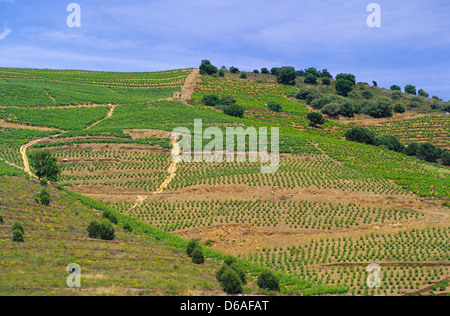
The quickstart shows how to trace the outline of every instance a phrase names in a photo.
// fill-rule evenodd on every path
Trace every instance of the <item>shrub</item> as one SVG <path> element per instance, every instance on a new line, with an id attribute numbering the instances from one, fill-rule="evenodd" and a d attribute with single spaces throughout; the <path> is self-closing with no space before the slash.
<path id="1" fill-rule="evenodd" d="M 322 107 L 322 113 L 327 115 L 331 117 L 337 116 L 340 114 L 341 108 L 339 104 L 335 102 L 327 104 L 326 105 Z"/>
<path id="2" fill-rule="evenodd" d="M 369 103 L 364 106 L 363 111 L 363 113 L 371 116 L 375 118 L 379 118 L 390 117 L 393 115 L 393 107 L 389 98 L 384 97 L 380 97 L 374 102 Z"/>
<path id="3" fill-rule="evenodd" d="M 117 225 L 118 224 L 118 220 L 116 216 L 110 211 L 109 210 L 105 210 L 102 215 L 102 217 L 108 220 L 113 224 Z"/>
<path id="4" fill-rule="evenodd" d="M 410 156 L 414 156 L 416 155 L 419 148 L 419 144 L 415 142 L 411 143 L 410 143 L 408 147 L 406 147 L 405 152 L 406 155 Z"/>
<path id="5" fill-rule="evenodd" d="M 100 237 L 101 224 L 96 221 L 92 221 L 89 225 L 87 229 L 88 233 L 88 236 L 95 239 Z"/>
<path id="6" fill-rule="evenodd" d="M 40 203 L 45 206 L 49 206 L 51 201 L 49 195 L 43 195 L 40 199 Z"/>
<path id="7" fill-rule="evenodd" d="M 368 99 L 368 100 L 373 98 L 374 96 L 374 95 L 373 91 L 372 91 L 368 89 L 367 89 L 362 92 L 362 96 L 366 99 Z"/>
<path id="8" fill-rule="evenodd" d="M 317 77 L 314 75 L 310 73 L 306 73 L 304 79 L 304 83 L 307 84 L 317 84 Z"/>
<path id="9" fill-rule="evenodd" d="M 96 221 L 92 221 L 89 225 L 87 229 L 89 237 L 91 238 L 95 238 L 95 239 L 99 238 L 103 240 L 113 240 L 115 237 L 115 230 L 113 226 L 112 226 L 110 222 L 105 222 L 99 223 Z"/>
<path id="10" fill-rule="evenodd" d="M 228 106 L 236 103 L 236 99 L 231 95 L 225 95 L 220 101 L 220 102 L 222 105 L 226 105 Z"/>
<path id="11" fill-rule="evenodd" d="M 444 165 L 450 165 L 450 151 L 447 150 L 443 152 L 441 158 L 443 162 Z"/>
<path id="12" fill-rule="evenodd" d="M 199 240 L 195 239 L 193 239 L 189 241 L 186 248 L 186 254 L 190 257 L 192 257 L 192 254 L 194 250 L 200 246 Z"/>
<path id="13" fill-rule="evenodd" d="M 405 148 L 405 147 L 399 140 L 396 136 L 390 135 L 383 135 L 375 138 L 375 142 L 374 140 L 376 146 L 384 146 L 390 150 L 398 152 L 402 152 Z"/>
<path id="14" fill-rule="evenodd" d="M 225 72 L 222 68 L 220 71 L 219 69 L 218 76 L 221 77 L 225 77 Z"/>
<path id="15" fill-rule="evenodd" d="M 3 224 L 4 222 L 3 216 L 1 214 L 0 216 L 0 224 Z"/>
<path id="16" fill-rule="evenodd" d="M 324 77 L 326 78 L 322 78 L 322 81 L 323 85 L 331 85 L 331 79 L 328 77 Z"/>
<path id="17" fill-rule="evenodd" d="M 262 68 L 261 70 L 261 74 L 270 74 L 270 71 L 266 68 Z"/>
<path id="18" fill-rule="evenodd" d="M 401 91 L 401 87 L 397 85 L 392 85 L 390 88 L 390 90 L 395 91 Z"/>
<path id="19" fill-rule="evenodd" d="M 24 228 L 22 224 L 23 223 L 21 223 L 17 221 L 13 224 L 12 229 L 12 231 L 18 230 L 19 231 L 23 234 L 24 234 Z"/>
<path id="20" fill-rule="evenodd" d="M 273 111 L 278 112 L 282 111 L 282 108 L 280 104 L 273 101 L 269 101 L 267 105 L 270 110 Z"/>
<path id="21" fill-rule="evenodd" d="M 16 242 L 24 242 L 24 229 L 23 225 L 19 222 L 15 222 L 13 226 L 12 227 L 13 241 Z"/>
<path id="22" fill-rule="evenodd" d="M 17 230 L 13 230 L 13 241 L 16 242 L 24 242 L 23 232 L 19 230 L 15 229 Z"/>
<path id="23" fill-rule="evenodd" d="M 347 97 L 350 92 L 353 91 L 354 87 L 354 83 L 351 82 L 351 81 L 343 79 L 337 79 L 335 89 L 336 87 L 336 94 L 346 97 Z"/>
<path id="24" fill-rule="evenodd" d="M 202 60 L 201 64 L 199 68 L 200 70 L 200 74 L 205 75 L 211 75 L 217 73 L 218 70 L 217 67 L 213 66 L 209 60 Z"/>
<path id="25" fill-rule="evenodd" d="M 124 231 L 128 232 L 129 233 L 133 232 L 133 228 L 129 223 L 125 223 L 123 227 Z"/>
<path id="26" fill-rule="evenodd" d="M 239 276 L 235 270 L 228 266 L 225 266 L 221 272 L 219 278 L 218 276 L 218 280 L 224 291 L 229 294 L 238 294 L 242 293 L 243 290 L 242 286 L 242 282 Z"/>
<path id="27" fill-rule="evenodd" d="M 246 272 L 241 264 L 237 262 L 233 262 L 229 267 L 235 271 L 239 277 L 241 281 L 242 284 L 246 284 L 247 282 Z"/>
<path id="28" fill-rule="evenodd" d="M 234 263 L 237 262 L 236 258 L 232 256 L 227 256 L 224 261 L 224 264 L 228 266 L 230 266 Z"/>
<path id="29" fill-rule="evenodd" d="M 316 127 L 315 126 L 324 124 L 325 122 L 325 120 L 322 114 L 316 112 L 312 112 L 307 115 L 307 118 L 310 122 L 310 126 Z"/>
<path id="30" fill-rule="evenodd" d="M 396 91 L 398 90 L 394 91 L 391 94 L 391 98 L 394 100 L 398 100 L 403 97 L 403 93 L 400 91 Z"/>
<path id="31" fill-rule="evenodd" d="M 406 85 L 404 91 L 405 89 L 405 93 L 410 94 L 416 95 L 416 87 L 412 85 Z"/>
<path id="32" fill-rule="evenodd" d="M 240 75 L 240 78 L 243 79 L 247 79 L 248 77 L 246 73 L 244 72 L 243 71 Z"/>
<path id="33" fill-rule="evenodd" d="M 418 91 L 418 95 L 424 97 L 428 98 L 429 96 L 429 94 L 422 89 L 419 89 Z"/>
<path id="34" fill-rule="evenodd" d="M 408 106 L 411 108 L 417 108 L 421 106 L 421 102 L 415 100 L 411 100 L 413 101 L 409 102 Z"/>
<path id="35" fill-rule="evenodd" d="M 239 69 L 233 66 L 231 66 L 229 70 L 230 70 L 231 73 L 235 74 L 239 73 Z"/>
<path id="36" fill-rule="evenodd" d="M 60 174 L 60 170 L 57 164 L 57 159 L 53 157 L 51 151 L 38 151 L 30 153 L 30 162 L 31 166 L 35 169 L 37 176 L 41 179 L 45 177 L 48 180 L 56 182 Z"/>
<path id="37" fill-rule="evenodd" d="M 398 103 L 394 105 L 394 111 L 397 113 L 404 113 L 406 112 L 406 108 L 402 103 Z"/>
<path id="38" fill-rule="evenodd" d="M 227 115 L 235 117 L 243 118 L 244 116 L 244 108 L 238 105 L 234 104 L 230 106 L 229 106 L 224 109 L 224 113 Z"/>
<path id="39" fill-rule="evenodd" d="M 286 85 L 295 85 L 296 75 L 295 68 L 293 67 L 282 67 L 279 72 L 277 76 L 277 80 L 279 84 L 280 83 Z"/>
<path id="40" fill-rule="evenodd" d="M 210 95 L 205 95 L 202 99 L 203 104 L 207 106 L 214 106 L 220 103 L 220 97 L 214 94 L 208 94 Z"/>
<path id="41" fill-rule="evenodd" d="M 367 144 L 372 145 L 375 143 L 375 138 L 376 136 L 374 132 L 366 128 L 359 127 L 355 127 L 347 131 L 345 135 L 347 140 L 350 141 L 358 142 Z"/>
<path id="42" fill-rule="evenodd" d="M 424 144 L 420 144 L 416 154 L 418 158 L 429 162 L 436 162 L 440 155 L 440 151 L 437 147 L 430 143 L 422 143 Z"/>
<path id="43" fill-rule="evenodd" d="M 257 282 L 258 286 L 262 289 L 273 291 L 279 291 L 280 287 L 280 283 L 279 279 L 272 271 L 266 270 L 261 273 L 258 278 Z"/>
<path id="44" fill-rule="evenodd" d="M 278 76 L 279 72 L 280 72 L 281 68 L 277 67 L 273 67 L 270 72 L 271 72 L 272 75 L 277 76 Z"/>
<path id="45" fill-rule="evenodd" d="M 195 264 L 202 264 L 205 262 L 205 258 L 202 250 L 200 247 L 196 247 L 192 252 L 191 254 L 192 262 Z"/>
<path id="46" fill-rule="evenodd" d="M 355 108 L 352 102 L 348 101 L 347 101 L 341 105 L 340 108 L 340 114 L 346 117 L 350 117 L 348 118 L 354 117 L 355 113 Z"/>

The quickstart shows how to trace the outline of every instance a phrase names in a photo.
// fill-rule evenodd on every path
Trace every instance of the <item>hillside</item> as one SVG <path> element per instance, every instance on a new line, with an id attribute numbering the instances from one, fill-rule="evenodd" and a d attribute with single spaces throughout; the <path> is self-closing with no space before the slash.
<path id="1" fill-rule="evenodd" d="M 9 280 L 0 289 L 6 293 L 18 294 L 17 280 L 24 278 L 11 268 L 19 262 L 22 271 L 47 274 L 45 286 L 37 284 L 35 276 L 24 279 L 23 290 L 28 294 L 74 294 L 64 288 L 66 260 L 75 259 L 87 268 L 88 277 L 82 289 L 86 294 L 215 295 L 223 293 L 214 275 L 226 253 L 237 256 L 255 277 L 264 266 L 282 275 L 282 292 L 289 294 L 403 295 L 420 294 L 447 294 L 450 263 L 449 233 L 450 169 L 438 158 L 431 162 L 380 146 L 365 144 L 346 140 L 346 132 L 356 126 L 367 128 L 378 135 L 389 134 L 399 137 L 406 149 L 413 142 L 430 142 L 440 148 L 439 155 L 449 148 L 449 117 L 442 114 L 447 102 L 402 93 L 393 99 L 393 91 L 355 82 L 353 93 L 345 97 L 336 95 L 337 80 L 305 84 L 306 75 L 296 76 L 293 86 L 280 84 L 274 75 L 224 71 L 222 76 L 196 75 L 192 69 L 153 73 L 115 73 L 12 69 L 1 68 L 0 76 L 0 129 L 1 205 L 6 222 L 2 226 L 2 262 Z M 192 132 L 197 128 L 193 122 L 202 119 L 202 133 L 212 126 L 225 135 L 229 127 L 279 128 L 280 162 L 276 173 L 261 173 L 261 162 L 217 162 L 174 162 L 171 155 L 179 144 L 169 136 L 175 128 L 183 127 Z M 57 184 L 75 193 L 50 189 L 56 203 L 47 209 L 36 205 L 33 199 L 39 190 L 36 180 L 24 180 L 25 173 L 33 177 L 36 170 L 26 168 L 30 155 L 45 150 L 56 158 L 62 171 Z M 120 224 L 115 242 L 92 241 L 87 238 L 85 229 L 91 219 L 100 217 L 101 213 L 88 205 L 101 200 L 95 208 L 109 208 L 140 229 L 131 234 L 124 232 Z M 194 237 L 204 245 L 208 260 L 205 266 L 194 266 L 184 254 L 182 245 Z M 368 114 L 380 98 L 387 98 L 393 110 L 394 101 L 404 106 L 406 113 L 394 113 L 388 118 L 373 118 Z M 224 114 L 230 105 L 220 101 L 214 106 L 205 105 L 205 96 L 212 95 L 223 101 L 228 94 L 244 109 L 243 118 Z M 367 284 L 367 265 L 378 263 L 383 271 L 383 287 L 371 289 Z M 10 241 L 10 228 L 16 218 L 24 220 L 26 243 L 18 245 Z M 325 124 L 310 126 L 307 115 L 312 112 L 325 112 Z M 243 292 L 260 295 L 253 278 Z M 353 115 L 330 114 L 331 105 L 339 110 L 350 108 Z M 279 103 L 281 111 L 273 111 L 266 106 L 271 102 Z M 171 98 L 174 91 L 184 91 L 182 101 Z M 246 150 L 252 145 L 246 140 Z"/>

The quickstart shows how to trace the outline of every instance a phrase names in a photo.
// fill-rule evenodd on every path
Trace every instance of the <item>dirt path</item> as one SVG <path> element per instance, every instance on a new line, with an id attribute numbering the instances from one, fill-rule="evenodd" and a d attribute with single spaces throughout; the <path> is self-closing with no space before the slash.
<path id="1" fill-rule="evenodd" d="M 26 153 L 27 149 L 36 144 L 42 141 L 48 140 L 49 139 L 47 136 L 46 138 L 42 138 L 34 140 L 25 145 L 24 145 L 20 148 L 20 152 L 23 162 L 24 167 L 24 171 L 32 177 L 35 178 L 37 178 L 31 171 L 29 164 L 28 158 Z"/>
<path id="2" fill-rule="evenodd" d="M 197 84 L 200 80 L 200 71 L 198 68 L 194 68 L 191 73 L 192 74 L 189 74 L 185 81 L 185 83 L 181 89 L 182 96 L 181 100 L 184 104 L 188 104 L 186 103 L 191 100 L 192 95 L 195 91 L 196 86 Z"/>
<path id="3" fill-rule="evenodd" d="M 115 109 L 116 105 L 111 105 L 110 103 L 110 109 L 107 114 L 106 117 L 94 123 L 86 128 L 85 130 L 88 130 L 102 122 L 107 119 L 112 117 L 113 114 Z"/>

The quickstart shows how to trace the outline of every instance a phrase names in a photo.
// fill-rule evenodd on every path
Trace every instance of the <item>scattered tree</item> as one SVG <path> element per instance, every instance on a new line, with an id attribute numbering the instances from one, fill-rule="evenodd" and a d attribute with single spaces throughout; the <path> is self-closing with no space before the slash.
<path id="1" fill-rule="evenodd" d="M 45 178 L 51 181 L 56 182 L 60 174 L 60 170 L 57 164 L 57 159 L 53 157 L 51 151 L 39 151 L 30 153 L 30 162 L 33 168 L 34 168 L 39 179 Z"/>
<path id="2" fill-rule="evenodd" d="M 205 75 L 209 75 L 216 74 L 218 71 L 217 67 L 213 66 L 209 60 L 202 60 L 201 64 L 199 68 L 200 70 L 200 74 Z"/>
<path id="3" fill-rule="evenodd" d="M 372 145 L 376 142 L 375 141 L 376 134 L 372 131 L 366 128 L 359 127 L 355 127 L 347 131 L 345 136 L 348 141 L 351 141 L 363 143 L 367 144 Z"/>
<path id="4" fill-rule="evenodd" d="M 224 109 L 224 113 L 229 116 L 243 118 L 245 113 L 244 108 L 236 104 L 232 104 L 234 105 L 229 106 Z"/>
<path id="5" fill-rule="evenodd" d="M 220 103 L 220 99 L 218 95 L 214 94 L 208 94 L 210 95 L 205 95 L 202 99 L 203 104 L 207 106 L 215 106 Z"/>
<path id="6" fill-rule="evenodd" d="M 295 85 L 296 75 L 295 68 L 293 67 L 287 67 L 287 66 L 281 68 L 278 73 L 277 78 L 278 83 L 280 83 L 286 85 Z"/>
<path id="7" fill-rule="evenodd" d="M 307 118 L 310 122 L 310 126 L 316 127 L 317 125 L 321 125 L 325 123 L 325 120 L 322 114 L 316 112 L 312 112 L 307 115 Z"/>
<path id="8" fill-rule="evenodd" d="M 271 291 L 279 291 L 280 289 L 280 282 L 278 277 L 276 276 L 274 272 L 267 270 L 266 270 L 262 272 L 261 273 L 258 278 L 257 283 L 260 288 L 263 289 Z"/>
<path id="9" fill-rule="evenodd" d="M 409 94 L 416 95 L 416 87 L 412 85 L 406 85 L 405 88 L 405 93 Z"/>
<path id="10" fill-rule="evenodd" d="M 282 111 L 282 106 L 278 103 L 273 101 L 269 101 L 267 104 L 268 107 L 271 111 L 278 112 Z"/>

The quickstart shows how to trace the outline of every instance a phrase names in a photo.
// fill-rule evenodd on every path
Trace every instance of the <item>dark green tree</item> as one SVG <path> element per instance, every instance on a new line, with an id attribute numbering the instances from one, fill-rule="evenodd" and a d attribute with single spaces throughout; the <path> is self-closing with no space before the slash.
<path id="1" fill-rule="evenodd" d="M 208 94 L 210 95 L 205 95 L 202 99 L 203 104 L 207 106 L 215 106 L 220 103 L 220 99 L 218 95 L 212 94 Z"/>
<path id="2" fill-rule="evenodd" d="M 31 165 L 34 169 L 39 179 L 44 178 L 44 177 L 49 180 L 55 182 L 57 181 L 60 174 L 60 170 L 57 164 L 57 159 L 53 157 L 51 151 L 39 151 L 30 153 L 30 161 Z"/>
<path id="3" fill-rule="evenodd" d="M 416 87 L 412 85 L 406 85 L 405 88 L 405 93 L 409 94 L 416 95 L 417 91 L 416 93 Z"/>
<path id="4" fill-rule="evenodd" d="M 294 67 L 290 67 L 287 66 L 283 67 L 282 67 L 278 73 L 277 78 L 278 83 L 280 83 L 286 85 L 295 85 L 296 76 L 296 72 Z"/>
<path id="5" fill-rule="evenodd" d="M 374 132 L 366 128 L 358 127 L 354 127 L 346 132 L 346 136 L 345 134 L 347 140 L 350 141 L 358 142 L 367 144 L 372 145 L 375 143 L 375 139 L 376 135 Z"/>
<path id="6" fill-rule="evenodd" d="M 244 108 L 236 104 L 232 104 L 234 105 L 229 106 L 224 109 L 224 113 L 227 115 L 235 117 L 243 118 L 245 113 Z"/>
<path id="7" fill-rule="evenodd" d="M 441 158 L 443 162 L 443 164 L 448 166 L 449 164 L 450 166 L 450 151 L 448 150 L 447 150 L 443 152 Z"/>
<path id="8" fill-rule="evenodd" d="M 313 75 L 315 74 L 310 73 L 306 73 L 304 77 L 304 82 L 307 84 L 317 84 L 317 76 Z"/>
<path id="9" fill-rule="evenodd" d="M 257 285 L 262 289 L 268 290 L 271 291 L 279 291 L 280 289 L 280 281 L 278 277 L 276 276 L 274 272 L 267 270 L 266 270 L 260 273 L 257 281 Z"/>
<path id="10" fill-rule="evenodd" d="M 392 85 L 390 88 L 390 90 L 395 91 L 401 91 L 401 87 L 397 85 Z"/>
<path id="11" fill-rule="evenodd" d="M 278 103 L 273 101 L 269 101 L 267 104 L 268 107 L 271 111 L 278 112 L 282 111 L 282 106 Z"/>
<path id="12" fill-rule="evenodd" d="M 218 71 L 217 67 L 213 66 L 209 60 L 202 60 L 201 64 L 199 68 L 200 70 L 200 74 L 205 75 L 211 75 L 217 73 Z"/>
<path id="13" fill-rule="evenodd" d="M 430 143 L 422 143 L 424 144 L 420 144 L 416 154 L 418 158 L 429 162 L 436 162 L 436 161 L 440 156 L 440 152 L 438 148 L 434 145 Z"/>
<path id="14" fill-rule="evenodd" d="M 337 78 L 335 87 L 336 91 L 336 94 L 346 97 L 347 97 L 350 92 L 353 91 L 354 87 L 355 84 L 351 81 L 346 79 L 343 79 L 342 77 L 338 79 Z"/>
<path id="15" fill-rule="evenodd" d="M 310 121 L 309 125 L 315 127 L 318 125 L 321 125 L 325 123 L 325 120 L 322 114 L 316 112 L 312 112 L 307 115 L 307 119 Z"/>
<path id="16" fill-rule="evenodd" d="M 405 149 L 405 154 L 409 156 L 414 156 L 416 155 L 420 145 L 416 142 L 411 142 Z"/>

